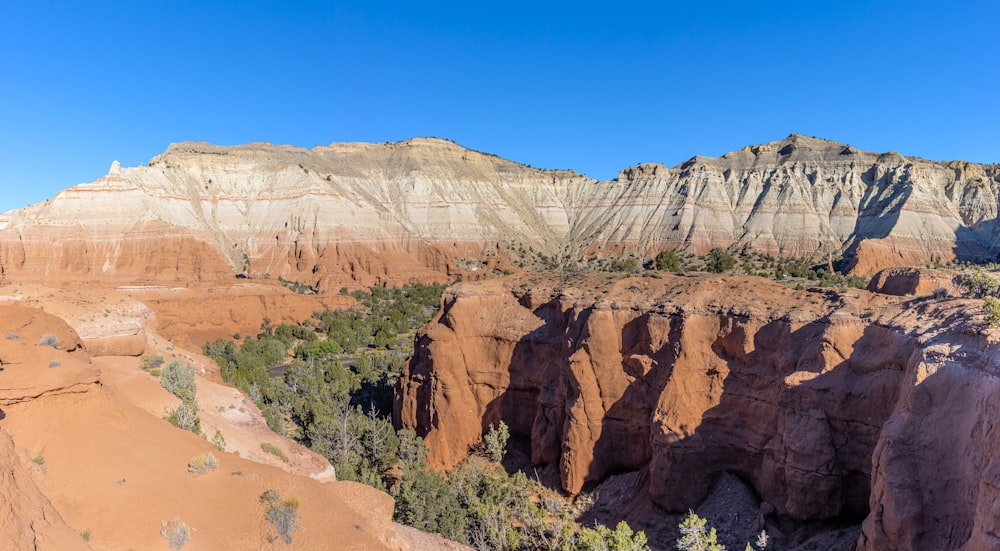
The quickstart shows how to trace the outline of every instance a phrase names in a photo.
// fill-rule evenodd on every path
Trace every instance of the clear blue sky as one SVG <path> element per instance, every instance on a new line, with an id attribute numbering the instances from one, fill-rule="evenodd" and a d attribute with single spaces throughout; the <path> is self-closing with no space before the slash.
<path id="1" fill-rule="evenodd" d="M 115 158 L 127 167 L 145 163 L 173 142 L 197 139 L 225 145 L 261 141 L 310 147 L 337 141 L 394 141 L 416 136 L 443 136 L 466 146 L 543 168 L 571 168 L 600 179 L 614 178 L 620 169 L 643 161 L 676 164 L 696 154 L 711 155 L 783 138 L 792 131 L 845 142 L 860 148 L 940 159 L 1000 162 L 1000 2 L 847 1 L 729 2 L 428 2 L 92 1 L 67 2 L 35 0 L 0 4 L 0 212 L 41 200 L 64 188 L 101 177 Z"/>

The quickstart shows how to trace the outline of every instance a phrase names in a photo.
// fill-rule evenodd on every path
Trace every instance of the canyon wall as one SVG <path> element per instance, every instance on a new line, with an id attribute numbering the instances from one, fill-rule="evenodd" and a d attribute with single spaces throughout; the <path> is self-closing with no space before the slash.
<path id="1" fill-rule="evenodd" d="M 706 277 L 619 278 L 594 274 L 581 276 L 518 276 L 501 281 L 460 284 L 446 292 L 441 313 L 416 339 L 417 351 L 398 386 L 395 421 L 426 436 L 435 465 L 448 468 L 463 458 L 489 425 L 504 419 L 514 434 L 530 441 L 531 462 L 539 467 L 557 466 L 562 488 L 572 495 L 612 473 L 648 469 L 650 499 L 670 512 L 696 507 L 723 471 L 739 475 L 781 516 L 799 520 L 864 520 L 861 549 L 970 549 L 996 546 L 999 475 L 993 460 L 1000 433 L 993 430 L 998 411 L 994 391 L 998 366 L 997 334 L 985 332 L 971 314 L 977 302 L 960 299 L 922 299 L 912 302 L 857 290 L 803 292 L 758 278 Z"/>
<path id="2" fill-rule="evenodd" d="M 55 198 L 0 216 L 0 279 L 7 282 L 195 285 L 230 280 L 237 274 L 253 277 L 282 277 L 334 290 L 342 285 L 444 280 L 512 269 L 512 263 L 573 264 L 592 258 L 634 253 L 648 257 L 668 247 L 703 254 L 714 247 L 731 247 L 779 255 L 846 254 L 855 273 L 872 273 L 885 267 L 940 260 L 993 258 L 1000 249 L 997 228 L 1000 167 L 960 162 L 938 163 L 898 155 L 863 152 L 842 144 L 793 134 L 786 139 L 711 158 L 698 156 L 673 168 L 647 163 L 623 170 L 616 180 L 601 182 L 570 171 L 540 170 L 467 149 L 445 140 L 424 138 L 389 144 L 336 144 L 309 149 L 261 144 L 225 147 L 201 143 L 176 143 L 146 166 L 122 169 L 116 162 L 106 177 L 62 191 Z"/>

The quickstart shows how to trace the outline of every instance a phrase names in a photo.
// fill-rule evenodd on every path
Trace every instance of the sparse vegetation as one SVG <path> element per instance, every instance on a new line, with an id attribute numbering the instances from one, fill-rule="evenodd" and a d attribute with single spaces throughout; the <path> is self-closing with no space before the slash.
<path id="1" fill-rule="evenodd" d="M 174 359 L 169 362 L 162 370 L 160 378 L 160 385 L 182 400 L 181 404 L 167 413 L 165 419 L 176 427 L 190 431 L 200 436 L 204 436 L 201 427 L 201 421 L 198 415 L 198 408 L 196 402 L 197 387 L 194 378 L 194 367 Z"/>
<path id="2" fill-rule="evenodd" d="M 260 445 L 261 450 L 269 454 L 274 456 L 287 463 L 289 461 L 288 458 L 281 449 L 277 446 L 273 444 L 266 442 L 262 442 Z"/>
<path id="3" fill-rule="evenodd" d="M 183 403 L 169 411 L 165 417 L 166 420 L 176 427 L 189 431 L 200 436 L 202 435 L 201 424 L 200 418 L 197 415 L 197 409 L 194 405 Z"/>
<path id="4" fill-rule="evenodd" d="M 508 426 L 501 420 L 496 428 L 491 423 L 488 431 L 483 440 L 485 457 L 497 463 L 501 463 L 506 453 L 506 447 L 510 436 Z"/>
<path id="5" fill-rule="evenodd" d="M 287 545 L 292 543 L 292 533 L 297 529 L 299 516 L 298 511 L 300 505 L 298 499 L 294 497 L 282 499 L 279 493 L 274 490 L 267 490 L 260 496 L 259 501 L 266 506 L 265 518 L 271 523 L 278 535 Z"/>
<path id="6" fill-rule="evenodd" d="M 639 261 L 635 257 L 629 256 L 628 257 L 612 259 L 608 266 L 610 271 L 629 273 L 634 273 L 639 269 L 640 265 Z"/>
<path id="7" fill-rule="evenodd" d="M 89 542 L 91 540 L 92 534 L 90 530 L 89 529 L 85 529 L 80 532 L 81 539 L 82 538 L 85 542 Z"/>
<path id="8" fill-rule="evenodd" d="M 20 338 L 20 336 L 15 332 L 11 331 L 7 333 L 6 334 L 6 339 L 9 340 L 16 340 Z"/>
<path id="9" fill-rule="evenodd" d="M 654 260 L 654 265 L 657 270 L 664 271 L 676 272 L 680 270 L 682 260 L 678 254 L 671 250 L 668 250 L 659 252 Z"/>
<path id="10" fill-rule="evenodd" d="M 183 363 L 179 360 L 173 358 L 162 370 L 160 381 L 161 386 L 179 398 L 186 404 L 193 404 L 196 396 L 195 370 L 193 366 Z"/>
<path id="11" fill-rule="evenodd" d="M 594 550 L 619 551 L 649 551 L 649 545 L 644 532 L 634 532 L 626 522 L 621 521 L 614 530 L 602 525 L 596 525 L 592 528 L 588 527 L 581 529 L 579 533 L 573 536 L 567 544 L 562 547 L 563 551 L 590 551 Z"/>
<path id="12" fill-rule="evenodd" d="M 715 528 L 709 526 L 707 520 L 690 511 L 678 527 L 681 537 L 677 540 L 675 548 L 679 551 L 726 551 L 726 547 L 718 542 L 718 535 Z M 764 551 L 769 543 L 769 539 L 765 531 L 761 531 L 754 541 L 746 544 L 745 551 Z"/>
<path id="13" fill-rule="evenodd" d="M 998 281 L 982 270 L 976 269 L 968 276 L 963 279 L 962 284 L 965 295 L 974 298 L 982 298 L 996 295 L 998 291 Z"/>
<path id="14" fill-rule="evenodd" d="M 175 519 L 162 522 L 160 534 L 166 540 L 171 549 L 179 550 L 191 539 L 191 528 L 185 523 L 176 517 Z"/>
<path id="15" fill-rule="evenodd" d="M 33 450 L 30 455 L 30 459 L 31 463 L 38 467 L 40 471 L 44 474 L 46 472 L 45 465 L 45 458 L 41 450 Z"/>
<path id="16" fill-rule="evenodd" d="M 51 360 L 48 364 L 48 368 L 53 368 L 61 366 L 61 362 L 58 360 Z"/>
<path id="17" fill-rule="evenodd" d="M 226 445 L 226 441 L 223 435 L 219 429 L 216 429 L 213 435 L 211 440 L 213 444 L 220 451 L 225 451 Z"/>
<path id="18" fill-rule="evenodd" d="M 1000 326 L 1000 300 L 992 296 L 984 298 L 983 308 L 984 322 L 990 327 L 995 327 Z"/>
<path id="19" fill-rule="evenodd" d="M 51 347 L 55 349 L 59 349 L 60 344 L 58 338 L 54 334 L 50 333 L 46 333 L 40 338 L 39 345 Z"/>
<path id="20" fill-rule="evenodd" d="M 707 526 L 707 520 L 698 516 L 695 512 L 690 512 L 678 527 L 681 535 L 676 544 L 677 551 L 725 551 L 725 547 L 719 543 L 716 528 Z"/>
<path id="21" fill-rule="evenodd" d="M 286 280 L 280 276 L 278 278 L 279 283 L 290 290 L 298 294 L 314 295 L 318 293 L 318 289 L 315 287 L 298 281 Z"/>
<path id="22" fill-rule="evenodd" d="M 711 250 L 705 259 L 705 270 L 709 272 L 718 273 L 722 273 L 730 271 L 735 267 L 736 261 L 728 252 L 720 248 L 716 248 Z"/>
<path id="23" fill-rule="evenodd" d="M 148 372 L 159 367 L 164 364 L 165 361 L 162 355 L 144 355 L 141 360 L 139 366 L 141 370 Z"/>
<path id="24" fill-rule="evenodd" d="M 188 463 L 188 472 L 197 475 L 203 474 L 218 467 L 218 459 L 211 453 L 194 456 Z"/>
<path id="25" fill-rule="evenodd" d="M 258 405 L 272 430 L 291 437 L 326 457 L 334 466 L 339 480 L 358 481 L 390 492 L 396 499 L 396 520 L 483 549 L 559 549 L 580 532 L 561 496 L 520 472 L 509 474 L 499 465 L 511 434 L 506 424 L 499 424 L 485 434 L 481 448 L 484 458 L 474 454 L 447 475 L 427 469 L 424 442 L 411 431 L 395 431 L 390 421 L 392 389 L 411 350 L 413 331 L 430 320 L 439 305 L 444 285 L 415 285 L 398 289 L 372 288 L 367 291 L 340 290 L 361 304 L 353 310 L 318 312 L 298 326 L 273 324 L 266 319 L 255 337 L 247 335 L 240 344 L 220 339 L 206 344 L 202 350 L 219 364 L 222 377 L 239 387 Z M 260 501 L 271 506 L 282 502 L 276 492 L 265 494 Z M 273 444 L 263 443 L 260 448 L 279 457 L 285 454 Z"/>

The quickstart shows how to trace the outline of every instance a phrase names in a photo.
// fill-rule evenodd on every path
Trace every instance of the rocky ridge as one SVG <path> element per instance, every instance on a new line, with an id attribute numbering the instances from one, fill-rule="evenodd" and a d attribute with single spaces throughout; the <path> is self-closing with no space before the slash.
<path id="1" fill-rule="evenodd" d="M 572 495 L 612 474 L 630 470 L 648 473 L 647 498 L 667 511 L 685 511 L 703 502 L 717 477 L 730 472 L 749 483 L 760 500 L 761 513 L 804 521 L 863 519 L 858 549 L 982 549 L 1000 546 L 1000 479 L 993 464 L 1000 441 L 994 431 L 1000 351 L 996 332 L 984 331 L 975 316 L 977 301 L 954 298 L 898 299 L 857 290 L 802 292 L 756 278 L 708 277 L 616 278 L 612 276 L 524 276 L 495 281 L 459 284 L 446 292 L 441 313 L 417 338 L 417 352 L 400 381 L 395 414 L 398 423 L 426 435 L 434 463 L 445 468 L 462 459 L 490 425 L 503 420 L 530 445 L 530 462 L 543 472 L 554 470 L 563 489 Z"/>
<path id="2" fill-rule="evenodd" d="M 438 280 L 508 269 L 513 261 L 540 259 L 562 264 L 631 252 L 647 256 L 669 247 L 702 254 L 714 247 L 733 247 L 787 256 L 847 253 L 856 272 L 870 274 L 884 267 L 939 260 L 993 258 L 1000 249 L 996 222 L 1000 195 L 1000 167 L 962 162 L 940 162 L 860 151 L 843 144 L 794 134 L 783 140 L 714 157 L 696 157 L 675 167 L 647 163 L 623 170 L 615 181 L 599 182 L 574 172 L 536 169 L 464 148 L 446 140 L 423 138 L 388 144 L 347 143 L 307 149 L 260 144 L 226 147 L 191 142 L 172 145 L 147 166 L 126 169 L 115 164 L 107 177 L 63 191 L 51 200 L 0 215 L 0 273 L 5 281 L 29 281 L 55 285 L 83 281 L 119 284 L 194 284 L 231 280 L 235 274 L 280 277 L 325 287 Z"/>

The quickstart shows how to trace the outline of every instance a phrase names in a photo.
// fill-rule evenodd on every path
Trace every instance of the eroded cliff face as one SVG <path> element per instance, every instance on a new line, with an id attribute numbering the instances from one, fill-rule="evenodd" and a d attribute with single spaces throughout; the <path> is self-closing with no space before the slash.
<path id="1" fill-rule="evenodd" d="M 671 512 L 696 507 L 722 472 L 739 474 L 780 515 L 796 520 L 865 519 L 862 549 L 946 549 L 988 540 L 995 533 L 997 472 L 990 465 L 997 438 L 991 428 L 998 411 L 989 396 L 998 358 L 996 340 L 979 334 L 968 313 L 971 301 L 944 299 L 915 305 L 863 291 L 797 292 L 763 279 L 734 277 L 617 278 L 611 275 L 522 277 L 460 285 L 446 292 L 442 313 L 417 337 L 417 353 L 399 382 L 396 421 L 425 435 L 435 464 L 447 468 L 463 458 L 489 425 L 503 419 L 514 433 L 529 438 L 534 465 L 558 465 L 562 487 L 572 494 L 614 472 L 648 469 L 650 499 Z M 951 475 L 929 481 L 946 455 L 964 447 L 976 450 L 943 471 Z M 955 415 L 969 430 L 952 431 L 947 420 Z"/>
<path id="2" fill-rule="evenodd" d="M 341 144 L 305 149 L 264 144 L 224 147 L 201 143 L 175 144 L 145 167 L 121 168 L 116 163 L 105 178 L 65 190 L 51 200 L 0 216 L 0 274 L 5 280 L 57 284 L 83 281 L 119 284 L 193 284 L 231 279 L 236 274 L 279 276 L 335 289 L 340 285 L 443 280 L 512 268 L 510 263 L 536 252 L 549 261 L 570 262 L 627 252 L 648 256 L 669 247 L 702 254 L 714 247 L 734 247 L 786 256 L 847 252 L 857 273 L 873 273 L 885 267 L 956 258 L 992 258 L 1000 249 L 997 228 L 1000 167 L 959 162 L 939 163 L 892 154 L 866 153 L 835 142 L 792 135 L 781 141 L 747 148 L 715 158 L 697 157 L 676 167 L 646 164 L 626 169 L 612 182 L 599 182 L 570 171 L 539 170 L 431 138 L 387 144 Z"/>

